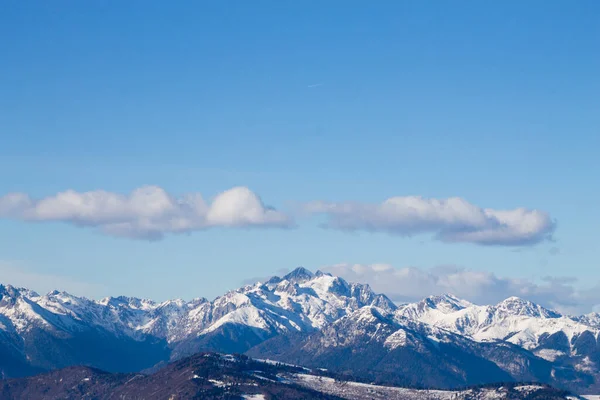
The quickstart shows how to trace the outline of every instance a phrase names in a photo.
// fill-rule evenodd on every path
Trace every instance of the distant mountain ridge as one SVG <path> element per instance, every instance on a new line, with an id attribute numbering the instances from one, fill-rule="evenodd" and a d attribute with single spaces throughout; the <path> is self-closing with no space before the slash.
<path id="1" fill-rule="evenodd" d="M 30 399 L 35 400 L 58 399 L 162 399 L 247 400 L 284 399 L 295 400 L 439 400 L 506 399 L 525 398 L 533 400 L 576 400 L 570 393 L 542 385 L 528 384 L 498 384 L 453 391 L 419 390 L 415 389 L 376 385 L 348 380 L 343 377 L 320 370 L 313 370 L 298 366 L 253 359 L 244 356 L 207 353 L 200 353 L 169 364 L 152 374 L 131 373 L 127 374 L 109 373 L 87 367 L 71 367 L 42 374 L 34 377 L 4 380 L 0 386 L 0 398 L 8 400 Z"/>
<path id="2" fill-rule="evenodd" d="M 236 352 L 314 366 L 319 366 L 367 375 L 376 373 L 390 382 L 454 387 L 496 380 L 533 380 L 584 391 L 598 389 L 600 357 L 600 317 L 596 314 L 576 317 L 566 316 L 514 296 L 495 305 L 479 306 L 451 295 L 433 296 L 418 302 L 397 306 L 383 294 L 376 294 L 367 284 L 353 283 L 320 271 L 315 273 L 300 267 L 282 277 L 276 277 L 231 291 L 211 301 L 201 298 L 186 301 L 178 299 L 162 302 L 119 296 L 96 301 L 56 291 L 41 295 L 30 290 L 0 284 L 0 370 L 3 376 L 21 376 L 73 365 L 88 365 L 110 371 L 127 372 L 151 368 L 201 351 Z M 423 370 L 432 378 L 426 380 Z"/>

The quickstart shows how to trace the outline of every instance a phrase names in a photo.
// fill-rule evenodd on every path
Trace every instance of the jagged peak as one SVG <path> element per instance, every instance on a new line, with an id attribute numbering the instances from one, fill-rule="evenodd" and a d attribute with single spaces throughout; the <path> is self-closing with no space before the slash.
<path id="1" fill-rule="evenodd" d="M 190 304 L 200 304 L 205 303 L 209 301 L 207 298 L 203 297 L 196 297 L 189 301 Z"/>
<path id="2" fill-rule="evenodd" d="M 600 328 L 600 313 L 596 312 L 593 312 L 579 316 L 571 316 L 570 318 L 578 322 L 583 323 L 589 326 L 596 328 Z"/>
<path id="3" fill-rule="evenodd" d="M 280 292 L 280 293 L 284 292 L 289 294 L 292 295 L 296 295 L 298 291 L 298 285 L 296 282 L 285 279 L 276 284 L 276 285 L 274 289 L 276 292 Z"/>
<path id="4" fill-rule="evenodd" d="M 443 303 L 450 304 L 454 305 L 460 308 L 464 308 L 474 305 L 466 300 L 460 298 L 451 293 L 445 293 L 440 295 L 430 296 L 429 298 L 437 304 Z"/>
<path id="5" fill-rule="evenodd" d="M 348 321 L 363 322 L 368 321 L 372 322 L 376 321 L 381 322 L 388 324 L 395 324 L 391 314 L 386 310 L 375 306 L 369 305 L 360 308 L 357 310 L 347 315 L 347 316 L 340 320 L 340 323 L 344 323 L 344 321 Z"/>
<path id="6" fill-rule="evenodd" d="M 272 276 L 272 277 L 268 279 L 265 283 L 266 285 L 273 284 L 277 284 L 282 281 L 282 277 L 281 279 L 279 276 Z"/>
<path id="7" fill-rule="evenodd" d="M 539 305 L 528 300 L 526 300 L 516 296 L 512 296 L 500 302 L 495 307 L 496 309 L 501 310 L 509 314 L 526 316 L 550 318 L 557 318 L 562 315 L 558 313 L 547 309 Z"/>
<path id="8" fill-rule="evenodd" d="M 527 300 L 521 298 L 517 296 L 511 296 L 501 301 L 500 303 L 529 303 L 533 304 L 533 303 Z"/>
<path id="9" fill-rule="evenodd" d="M 427 297 L 419 302 L 415 304 L 418 308 L 424 311 L 426 309 L 435 309 L 445 313 L 461 310 L 468 307 L 473 306 L 473 304 L 465 300 L 461 299 L 454 295 L 449 293 L 445 293 L 447 294 L 435 295 Z"/>
<path id="10" fill-rule="evenodd" d="M 183 307 L 188 303 L 184 300 L 179 298 L 180 299 L 173 299 L 167 300 L 158 304 L 156 308 L 170 308 L 174 307 L 179 308 Z"/>
<path id="11" fill-rule="evenodd" d="M 333 277 L 330 283 L 328 290 L 331 293 L 341 296 L 352 297 L 351 289 L 351 285 L 347 281 L 340 277 Z"/>
<path id="12" fill-rule="evenodd" d="M 300 266 L 284 276 L 283 279 L 287 280 L 291 282 L 302 282 L 313 279 L 315 275 L 310 271 L 304 267 Z"/>
<path id="13" fill-rule="evenodd" d="M 498 308 L 524 307 L 536 307 L 537 305 L 532 302 L 528 300 L 526 300 L 516 296 L 511 296 L 499 302 L 496 306 Z"/>
<path id="14" fill-rule="evenodd" d="M 7 296 L 14 298 L 19 297 L 39 297 L 38 293 L 32 290 L 26 288 L 20 287 L 16 287 L 12 285 L 8 284 L 0 284 L 0 298 Z"/>
<path id="15" fill-rule="evenodd" d="M 83 303 L 83 304 L 88 303 L 99 303 L 90 300 L 84 297 L 75 296 L 65 291 L 59 290 L 54 290 L 43 296 L 43 300 L 56 303 L 67 304 L 74 303 L 78 304 Z"/>
<path id="16" fill-rule="evenodd" d="M 139 307 L 142 305 L 149 305 L 153 306 L 157 303 L 148 299 L 141 299 L 141 298 L 125 296 L 121 295 L 122 296 L 111 297 L 106 297 L 97 302 L 98 303 L 104 305 L 111 305 L 116 307 L 123 306 L 132 306 Z"/>
<path id="17" fill-rule="evenodd" d="M 390 299 L 384 294 L 376 294 L 372 303 L 372 305 L 376 306 L 376 307 L 389 310 L 393 312 L 393 311 L 397 310 L 398 306 Z"/>
<path id="18" fill-rule="evenodd" d="M 449 300 L 458 302 L 459 301 L 464 301 L 452 293 L 442 293 L 444 294 L 434 296 L 430 296 L 433 298 L 437 298 L 445 300 Z"/>
<path id="19" fill-rule="evenodd" d="M 574 316 L 574 318 L 586 318 L 591 319 L 600 320 L 600 312 L 597 312 L 595 311 L 593 312 L 579 316 Z"/>

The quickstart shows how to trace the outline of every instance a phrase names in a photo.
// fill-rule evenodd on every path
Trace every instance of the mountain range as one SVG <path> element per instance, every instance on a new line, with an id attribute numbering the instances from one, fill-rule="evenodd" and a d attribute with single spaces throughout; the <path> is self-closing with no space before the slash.
<path id="1" fill-rule="evenodd" d="M 238 353 L 316 368 L 325 368 L 382 384 L 445 389 L 492 382 L 536 381 L 581 393 L 600 392 L 600 317 L 597 313 L 581 316 L 567 316 L 514 296 L 494 305 L 476 305 L 451 295 L 433 296 L 416 303 L 397 305 L 384 295 L 375 293 L 367 284 L 352 283 L 326 273 L 298 268 L 288 274 L 231 291 L 211 301 L 203 298 L 159 302 L 129 297 L 121 297 L 92 300 L 56 291 L 43 295 L 27 289 L 0 284 L 0 371 L 3 377 L 19 377 L 76 365 L 84 365 L 112 372 L 157 371 L 168 363 L 202 351 Z"/>

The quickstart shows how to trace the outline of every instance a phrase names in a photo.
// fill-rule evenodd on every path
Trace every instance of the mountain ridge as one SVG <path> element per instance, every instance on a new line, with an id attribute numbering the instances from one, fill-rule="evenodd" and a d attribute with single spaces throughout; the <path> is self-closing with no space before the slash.
<path id="1" fill-rule="evenodd" d="M 379 385 L 362 381 L 354 381 L 349 377 L 318 369 L 310 369 L 299 366 L 249 358 L 245 356 L 210 353 L 200 353 L 169 364 L 150 374 L 131 373 L 127 374 L 111 373 L 88 367 L 70 367 L 41 374 L 35 377 L 4 380 L 0 386 L 0 397 L 7 400 L 27 398 L 34 400 L 65 398 L 92 398 L 96 399 L 139 398 L 166 399 L 185 398 L 247 400 L 273 399 L 374 400 L 463 400 L 480 398 L 501 400 L 519 398 L 538 399 L 575 400 L 576 397 L 567 392 L 535 383 L 508 383 L 466 388 L 454 391 L 425 390 Z"/>
<path id="2" fill-rule="evenodd" d="M 477 305 L 450 294 L 431 296 L 417 302 L 397 305 L 383 294 L 375 293 L 369 285 L 351 282 L 321 271 L 312 272 L 300 267 L 281 277 L 275 277 L 230 291 L 210 301 L 201 297 L 187 301 L 178 299 L 159 302 L 127 296 L 107 297 L 97 301 L 75 296 L 63 291 L 54 291 L 41 295 L 29 289 L 0 284 L 0 351 L 11 364 L 0 362 L 2 376 L 22 376 L 46 370 L 80 364 L 93 366 L 115 372 L 128 372 L 151 368 L 202 351 L 249 353 L 255 357 L 270 356 L 280 361 L 313 364 L 317 360 L 327 366 L 368 374 L 367 364 L 391 381 L 432 384 L 436 379 L 448 387 L 485 382 L 476 369 L 487 370 L 492 379 L 537 380 L 571 389 L 575 387 L 590 390 L 598 386 L 600 355 L 600 319 L 591 314 L 577 317 L 566 316 L 523 299 L 511 297 L 493 305 Z M 394 366 L 409 359 L 416 368 L 429 371 L 435 378 L 428 383 L 421 377 L 411 375 L 410 369 L 394 376 Z M 436 358 L 447 358 L 453 362 L 435 362 Z M 124 355 L 137 362 L 122 361 Z"/>

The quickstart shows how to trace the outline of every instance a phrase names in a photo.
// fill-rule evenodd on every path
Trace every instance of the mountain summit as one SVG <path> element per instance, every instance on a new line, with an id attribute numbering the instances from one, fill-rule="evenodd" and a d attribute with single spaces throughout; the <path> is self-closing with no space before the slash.
<path id="1" fill-rule="evenodd" d="M 267 339 L 276 335 L 317 330 L 364 306 L 376 305 L 392 312 L 396 307 L 386 296 L 374 293 L 367 285 L 349 283 L 340 278 L 325 274 L 316 275 L 304 268 L 300 267 L 281 278 L 276 277 L 263 284 L 258 283 L 228 292 L 211 302 L 203 298 L 187 301 L 177 299 L 160 303 L 126 296 L 112 297 L 96 301 L 56 291 L 41 296 L 35 292 L 6 285 L 0 286 L 0 355 L 3 350 L 33 368 L 48 369 L 76 364 L 88 364 L 113 371 L 130 371 L 152 366 L 156 363 L 192 354 L 202 349 L 226 352 L 243 352 Z M 108 359 L 110 351 L 121 352 L 123 347 L 130 349 L 131 358 L 140 362 L 113 362 Z M 27 368 L 22 372 L 12 372 L 0 361 L 0 370 L 9 375 L 27 374 Z M 96 348 L 106 348 L 105 354 L 94 354 Z"/>
<path id="2" fill-rule="evenodd" d="M 293 282 L 300 283 L 305 281 L 310 280 L 315 276 L 312 272 L 301 266 L 300 266 L 284 276 L 283 279 Z"/>

